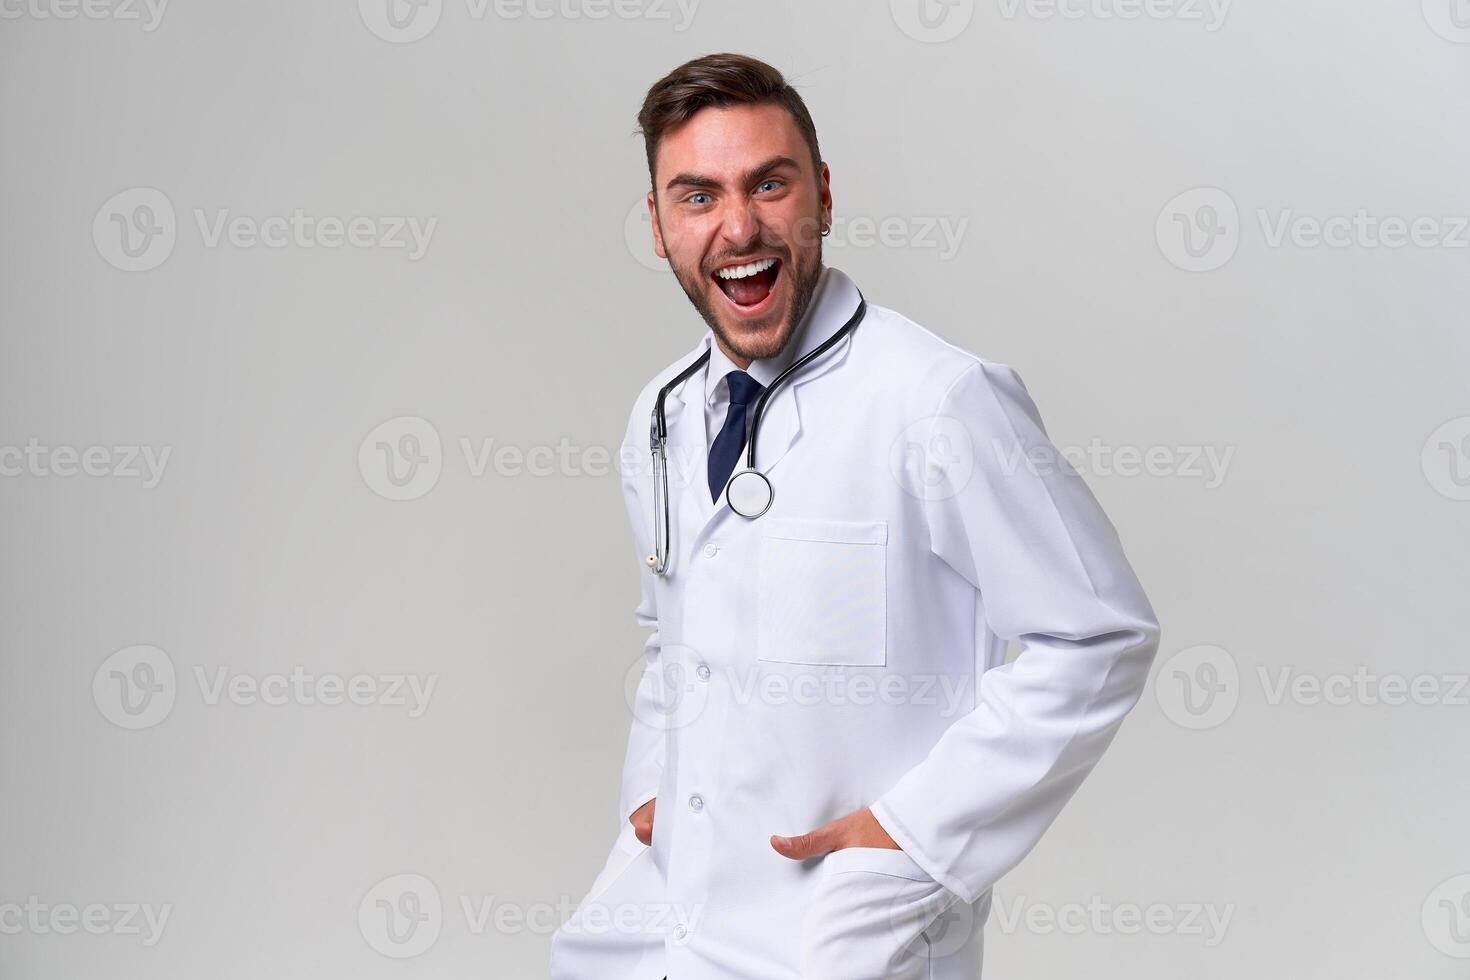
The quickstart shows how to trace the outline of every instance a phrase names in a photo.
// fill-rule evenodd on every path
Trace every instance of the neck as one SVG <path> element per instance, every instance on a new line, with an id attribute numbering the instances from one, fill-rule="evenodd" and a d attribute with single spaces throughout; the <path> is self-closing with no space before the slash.
<path id="1" fill-rule="evenodd" d="M 748 369 L 751 363 L 751 359 L 745 358 L 730 350 L 716 334 L 715 342 L 726 357 L 739 368 L 743 371 Z"/>

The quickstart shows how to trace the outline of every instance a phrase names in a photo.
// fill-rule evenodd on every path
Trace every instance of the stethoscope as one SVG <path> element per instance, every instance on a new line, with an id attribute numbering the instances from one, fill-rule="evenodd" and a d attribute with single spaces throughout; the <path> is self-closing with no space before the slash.
<path id="1" fill-rule="evenodd" d="M 731 510 L 741 517 L 752 519 L 762 516 L 772 505 L 774 493 L 770 478 L 755 468 L 757 434 L 765 406 L 779 386 L 803 367 L 830 349 L 857 326 L 865 314 L 866 303 L 859 290 L 859 304 L 847 322 L 819 346 L 782 371 L 759 396 L 747 422 L 746 466 L 731 476 L 726 488 L 727 502 Z M 657 575 L 665 574 L 669 555 L 670 517 L 666 451 L 667 435 L 665 399 L 671 391 L 708 363 L 711 351 L 707 348 L 698 358 L 659 390 L 655 401 L 650 428 L 650 443 L 653 460 L 654 494 L 654 535 L 655 553 L 645 560 Z"/>

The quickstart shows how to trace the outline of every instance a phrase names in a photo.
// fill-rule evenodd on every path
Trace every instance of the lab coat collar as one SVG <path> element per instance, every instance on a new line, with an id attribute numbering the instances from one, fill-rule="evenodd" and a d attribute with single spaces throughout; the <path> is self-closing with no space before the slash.
<path id="1" fill-rule="evenodd" d="M 730 513 L 723 492 L 718 501 L 712 501 L 705 480 L 709 448 L 704 416 L 706 406 L 699 396 L 684 400 L 687 393 L 710 391 L 711 364 L 719 351 L 711 350 L 711 362 L 669 392 L 665 405 L 670 449 L 681 459 L 691 460 L 692 481 L 685 489 L 678 510 L 691 505 L 697 509 L 701 537 L 713 521 Z M 801 429 L 798 388 L 834 369 L 845 359 L 852 340 L 850 334 L 783 383 L 769 401 L 762 416 L 757 445 L 756 468 L 770 475 L 791 447 Z M 855 312 L 862 297 L 853 281 L 839 269 L 825 266 L 810 305 L 798 329 L 797 349 L 785 360 L 781 369 L 813 350 L 839 330 Z M 687 364 L 713 345 L 713 331 L 707 330 L 699 345 L 680 363 Z M 746 467 L 743 454 L 736 470 Z"/>

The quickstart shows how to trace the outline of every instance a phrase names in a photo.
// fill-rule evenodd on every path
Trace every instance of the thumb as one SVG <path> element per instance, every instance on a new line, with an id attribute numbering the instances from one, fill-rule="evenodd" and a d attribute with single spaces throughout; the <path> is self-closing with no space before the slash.
<path id="1" fill-rule="evenodd" d="M 774 849 L 783 856 L 793 860 L 801 860 L 825 854 L 832 850 L 835 845 L 831 831 L 834 824 L 830 823 L 806 834 L 793 837 L 772 836 L 770 840 Z"/>

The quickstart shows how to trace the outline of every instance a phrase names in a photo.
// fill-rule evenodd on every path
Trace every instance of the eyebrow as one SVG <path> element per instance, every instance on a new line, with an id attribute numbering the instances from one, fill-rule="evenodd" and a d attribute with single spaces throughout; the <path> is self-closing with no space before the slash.
<path id="1" fill-rule="evenodd" d="M 742 175 L 742 183 L 747 186 L 756 182 L 770 173 L 784 167 L 799 169 L 797 162 L 790 157 L 780 156 L 770 159 Z M 722 186 L 720 181 L 707 175 L 686 172 L 674 176 L 666 185 L 666 192 L 678 186 L 684 186 L 694 188 L 717 188 Z"/>

